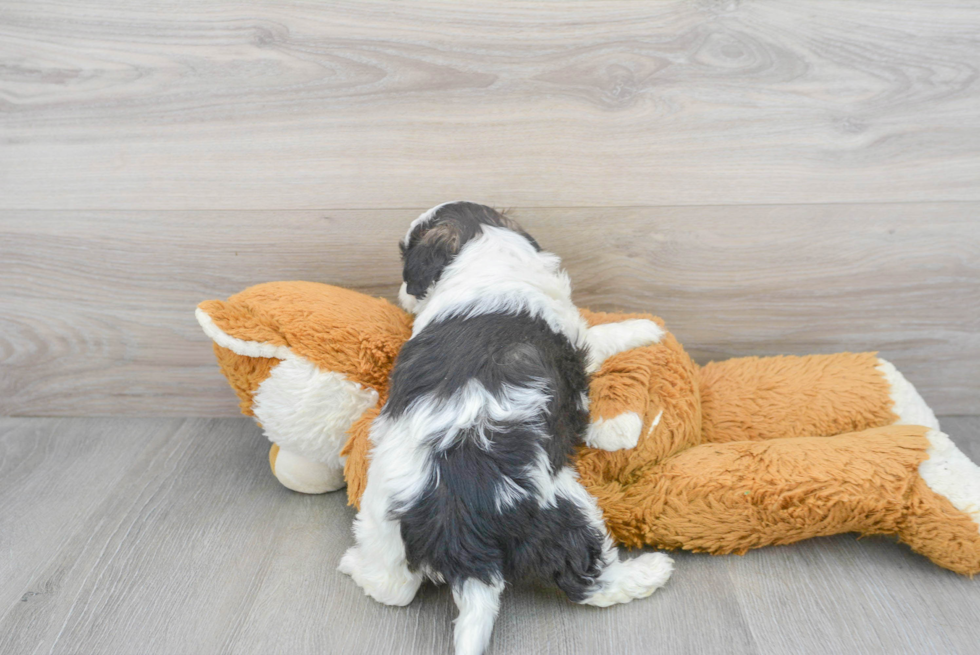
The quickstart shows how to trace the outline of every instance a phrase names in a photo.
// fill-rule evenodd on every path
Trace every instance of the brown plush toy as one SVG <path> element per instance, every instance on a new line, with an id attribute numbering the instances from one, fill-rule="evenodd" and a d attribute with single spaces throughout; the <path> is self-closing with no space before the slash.
<path id="1" fill-rule="evenodd" d="M 597 498 L 613 537 L 624 545 L 728 553 L 835 533 L 892 534 L 938 565 L 969 576 L 980 571 L 980 470 L 940 430 L 932 410 L 894 367 L 872 353 L 735 359 L 699 367 L 666 330 L 658 343 L 611 356 L 591 379 L 590 398 L 592 425 L 575 461 L 582 483 Z M 366 480 L 370 443 L 367 430 L 386 399 L 388 375 L 401 346 L 411 335 L 411 316 L 386 301 L 332 286 L 306 282 L 279 282 L 257 285 L 225 300 L 201 302 L 196 316 L 213 343 L 221 369 L 240 398 L 243 413 L 255 417 L 273 443 L 270 459 L 274 473 L 286 487 L 310 494 L 347 487 L 349 502 L 357 506 Z M 647 314 L 582 313 L 591 326 L 641 317 L 664 323 Z"/>

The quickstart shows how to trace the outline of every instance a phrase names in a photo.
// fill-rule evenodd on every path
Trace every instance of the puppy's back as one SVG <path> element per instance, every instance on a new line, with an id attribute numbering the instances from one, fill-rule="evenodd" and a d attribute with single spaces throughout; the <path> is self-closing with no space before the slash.
<path id="1" fill-rule="evenodd" d="M 582 393 L 587 387 L 583 352 L 550 329 L 545 321 L 525 315 L 490 314 L 443 321 L 427 327 L 405 345 L 391 377 L 391 394 L 383 414 L 394 423 L 426 426 L 416 440 L 426 462 L 425 481 L 410 498 L 403 497 L 391 510 L 398 517 L 409 566 L 453 585 L 474 577 L 488 584 L 497 579 L 512 580 L 530 576 L 551 579 L 573 559 L 576 571 L 586 578 L 601 550 L 602 538 L 568 498 L 556 493 L 556 478 L 563 474 L 574 447 L 586 429 L 588 417 Z M 577 590 L 566 589 L 574 599 Z"/>

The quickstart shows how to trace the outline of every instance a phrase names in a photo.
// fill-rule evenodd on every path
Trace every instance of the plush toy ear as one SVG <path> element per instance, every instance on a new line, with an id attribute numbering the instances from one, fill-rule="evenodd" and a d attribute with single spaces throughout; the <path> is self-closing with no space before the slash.
<path id="1" fill-rule="evenodd" d="M 259 386 L 271 375 L 272 369 L 278 365 L 288 351 L 280 334 L 262 323 L 243 306 L 233 303 L 214 300 L 201 303 L 196 310 L 196 317 L 203 330 L 213 341 L 213 349 L 221 371 L 238 397 L 240 409 L 245 416 L 254 416 L 254 395 Z"/>
<path id="2" fill-rule="evenodd" d="M 247 306 L 242 304 L 216 300 L 201 302 L 196 309 L 195 315 L 204 332 L 218 345 L 242 356 L 285 359 L 290 353 L 285 337 L 265 322 Z"/>

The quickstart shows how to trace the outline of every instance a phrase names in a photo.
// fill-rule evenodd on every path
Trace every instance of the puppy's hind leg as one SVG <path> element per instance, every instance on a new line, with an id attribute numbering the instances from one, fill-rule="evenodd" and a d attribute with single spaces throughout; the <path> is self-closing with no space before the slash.
<path id="1" fill-rule="evenodd" d="M 614 546 L 595 499 L 580 484 L 573 469 L 567 468 L 556 478 L 557 496 L 571 502 L 585 520 L 585 538 L 590 544 L 590 551 L 596 554 L 588 575 L 583 575 L 581 571 L 565 570 L 556 577 L 557 584 L 576 602 L 602 607 L 646 597 L 664 585 L 670 577 L 673 570 L 673 560 L 663 553 L 646 553 L 628 560 L 620 561 L 618 549 Z M 563 543 L 575 543 L 570 533 Z M 576 561 L 574 554 L 566 561 Z"/>
<path id="2" fill-rule="evenodd" d="M 388 503 L 370 479 L 362 499 L 361 509 L 353 523 L 356 545 L 350 547 L 341 560 L 338 570 L 352 577 L 367 595 L 384 604 L 403 606 L 409 604 L 414 598 L 421 584 L 423 577 L 421 573 L 409 569 L 399 523 L 387 515 Z"/>
<path id="3" fill-rule="evenodd" d="M 500 595 L 504 587 L 503 578 L 495 577 L 490 585 L 474 577 L 453 585 L 453 597 L 460 614 L 454 621 L 454 647 L 455 655 L 481 655 L 489 642 L 494 623 L 499 609 Z"/>

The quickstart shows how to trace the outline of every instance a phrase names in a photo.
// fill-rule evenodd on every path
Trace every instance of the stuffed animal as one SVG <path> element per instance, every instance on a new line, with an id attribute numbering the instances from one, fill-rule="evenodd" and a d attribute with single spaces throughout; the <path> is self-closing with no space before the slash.
<path id="1" fill-rule="evenodd" d="M 658 343 L 612 355 L 592 377 L 590 391 L 591 426 L 575 460 L 581 481 L 598 500 L 613 537 L 624 545 L 725 553 L 837 533 L 892 534 L 940 566 L 969 576 L 980 571 L 980 470 L 940 431 L 935 416 L 910 383 L 890 364 L 871 353 L 734 359 L 698 367 L 666 329 Z M 412 317 L 387 301 L 337 287 L 307 282 L 276 282 L 254 286 L 226 300 L 201 302 L 196 317 L 213 343 L 219 365 L 241 401 L 242 412 L 256 418 L 273 444 L 269 457 L 275 475 L 286 487 L 309 494 L 347 487 L 349 502 L 356 506 L 364 488 L 370 452 L 369 425 L 386 400 L 388 376 L 400 348 L 411 334 Z M 582 311 L 590 326 L 638 318 L 664 322 L 648 314 L 613 314 Z"/>

